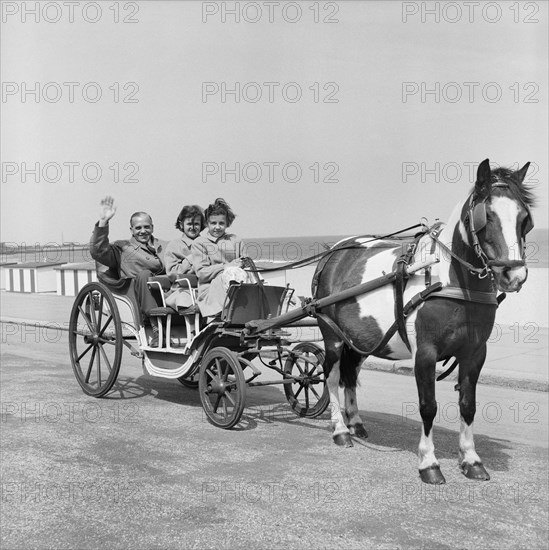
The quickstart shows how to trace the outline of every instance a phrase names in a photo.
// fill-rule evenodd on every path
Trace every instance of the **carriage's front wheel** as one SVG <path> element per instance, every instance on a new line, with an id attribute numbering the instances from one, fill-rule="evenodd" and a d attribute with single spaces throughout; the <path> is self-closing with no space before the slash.
<path id="1" fill-rule="evenodd" d="M 324 350 L 315 344 L 302 342 L 293 348 L 290 356 L 286 361 L 284 367 L 285 374 L 294 378 L 294 382 L 290 384 L 284 384 L 284 389 L 288 402 L 295 413 L 299 416 L 312 418 L 320 416 L 326 409 L 329 403 L 329 395 L 324 372 L 324 363 L 325 355 Z"/>
<path id="2" fill-rule="evenodd" d="M 102 397 L 111 389 L 115 382 L 120 368 L 123 348 L 122 330 L 119 312 L 114 297 L 108 288 L 99 282 L 93 282 L 84 286 L 78 294 L 72 307 L 69 324 L 69 346 L 71 363 L 76 379 L 86 394 L 96 397 Z"/>
<path id="3" fill-rule="evenodd" d="M 207 352 L 201 362 L 199 374 L 199 393 L 203 408 L 210 422 L 220 428 L 229 429 L 236 425 L 239 421 L 245 405 L 246 383 L 239 361 L 235 354 L 225 347 L 216 347 Z"/>

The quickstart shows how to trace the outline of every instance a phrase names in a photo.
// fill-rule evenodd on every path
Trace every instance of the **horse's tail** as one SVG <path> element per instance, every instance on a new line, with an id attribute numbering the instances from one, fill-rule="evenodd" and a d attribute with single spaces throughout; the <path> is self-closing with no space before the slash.
<path id="1" fill-rule="evenodd" d="M 358 377 L 358 367 L 364 358 L 363 356 L 351 348 L 345 343 L 343 345 L 340 361 L 340 387 L 353 388 L 357 387 Z"/>

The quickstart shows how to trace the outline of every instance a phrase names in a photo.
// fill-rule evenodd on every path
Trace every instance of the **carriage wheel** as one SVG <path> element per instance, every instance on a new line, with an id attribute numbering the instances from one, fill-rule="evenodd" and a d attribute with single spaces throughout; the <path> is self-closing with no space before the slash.
<path id="1" fill-rule="evenodd" d="M 191 389 L 197 389 L 199 386 L 198 372 L 189 377 L 180 377 L 176 379 L 184 386 Z"/>
<path id="2" fill-rule="evenodd" d="M 208 351 L 202 360 L 199 373 L 199 392 L 203 408 L 210 422 L 219 428 L 230 429 L 239 422 L 245 404 L 246 382 L 238 359 L 231 351 L 223 347 L 218 347 Z"/>
<path id="3" fill-rule="evenodd" d="M 300 378 L 291 384 L 284 384 L 284 389 L 288 402 L 293 410 L 298 416 L 314 418 L 322 414 L 326 409 L 329 403 L 329 395 L 323 367 L 325 356 L 324 350 L 315 344 L 311 343 L 300 343 L 294 347 L 292 351 L 300 352 L 300 356 L 292 355 L 286 361 L 284 367 L 285 374 Z M 316 361 L 310 362 L 304 359 L 316 359 Z"/>
<path id="4" fill-rule="evenodd" d="M 76 298 L 71 311 L 69 326 L 69 346 L 71 362 L 76 379 L 86 394 L 96 397 L 102 397 L 111 389 L 115 382 L 120 368 L 123 347 L 122 330 L 119 312 L 114 298 L 109 289 L 100 283 L 92 282 L 83 287 Z"/>

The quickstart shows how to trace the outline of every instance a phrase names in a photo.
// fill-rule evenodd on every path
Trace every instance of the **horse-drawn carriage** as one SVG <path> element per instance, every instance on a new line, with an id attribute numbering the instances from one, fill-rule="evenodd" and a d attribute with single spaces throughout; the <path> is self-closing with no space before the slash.
<path id="1" fill-rule="evenodd" d="M 129 282 L 112 292 L 104 276 L 103 283 L 90 283 L 79 293 L 71 314 L 69 338 L 74 373 L 85 392 L 98 397 L 105 395 L 116 381 L 124 344 L 144 360 L 145 369 L 153 375 L 179 379 L 184 385 L 198 384 L 201 402 L 211 423 L 227 429 L 237 424 L 243 411 L 246 386 L 282 383 L 291 408 L 299 415 L 314 417 L 323 413 L 329 402 L 334 442 L 343 446 L 352 446 L 351 436 L 368 437 L 359 413 L 356 396 L 357 375 L 364 358 L 370 355 L 392 359 L 413 358 L 423 427 L 418 451 L 420 478 L 431 485 L 445 482 L 435 455 L 432 428 L 437 409 L 435 394 L 436 362 L 456 359 L 439 380 L 459 365 L 456 388 L 459 393 L 460 416 L 459 462 L 462 472 L 470 479 L 485 480 L 491 479 L 474 448 L 473 432 L 477 381 L 486 357 L 488 338 L 494 324 L 496 309 L 507 292 L 518 292 L 527 278 L 525 239 L 533 224 L 531 209 L 535 197 L 523 182 L 530 163 L 516 172 L 502 167 L 492 171 L 487 159 L 479 165 L 475 186 L 466 199 L 457 204 L 447 224 L 424 225 L 403 255 L 401 243 L 389 240 L 373 243 L 360 237 L 341 243 L 326 252 L 315 273 L 313 299 L 288 312 L 292 290 L 258 283 L 231 285 L 221 318 L 205 325 L 198 315 L 180 317 L 164 306 L 156 312 L 167 341 L 161 349 L 147 347 L 147 329 L 140 324 L 136 314 L 138 310 Z M 322 331 L 324 349 L 307 342 L 290 347 L 286 328 L 312 322 Z M 282 382 L 255 381 L 261 371 L 252 363 L 256 359 L 282 374 Z M 126 307 L 130 320 L 122 320 L 118 305 Z M 344 386 L 345 406 L 340 406 L 338 388 Z M 130 344 L 132 338 L 138 342 L 137 349 Z"/>
<path id="2" fill-rule="evenodd" d="M 247 387 L 283 383 L 286 397 L 293 411 L 300 416 L 315 417 L 323 414 L 329 402 L 323 369 L 324 355 L 322 348 L 312 342 L 291 343 L 292 334 L 287 330 L 289 326 L 248 334 L 244 327 L 248 321 L 277 317 L 288 309 L 294 291 L 289 287 L 269 286 L 258 280 L 256 284 L 232 284 L 229 288 L 221 318 L 206 323 L 199 313 L 180 314 L 165 303 L 165 293 L 171 283 L 166 276 L 155 277 L 148 284 L 158 295 L 162 305 L 150 312 L 158 320 L 160 348 L 148 345 L 152 329 L 142 322 L 131 279 L 120 279 L 116 272 L 98 270 L 98 282 L 89 283 L 82 288 L 75 300 L 71 313 L 69 329 L 70 358 L 76 378 L 85 393 L 95 397 L 105 396 L 115 384 L 121 364 L 123 348 L 128 347 L 132 355 L 142 359 L 144 368 L 150 375 L 177 380 L 186 387 L 198 388 L 204 410 L 211 423 L 222 428 L 230 428 L 239 422 L 244 408 Z M 262 372 L 254 360 L 281 374 L 282 380 L 256 380 Z M 197 278 L 190 276 L 178 282 L 188 289 L 194 304 Z M 305 320 L 292 325 L 312 325 Z"/>

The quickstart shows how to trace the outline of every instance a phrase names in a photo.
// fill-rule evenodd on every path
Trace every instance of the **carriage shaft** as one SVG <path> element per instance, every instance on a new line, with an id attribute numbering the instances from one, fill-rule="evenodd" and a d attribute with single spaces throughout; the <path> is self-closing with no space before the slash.
<path id="1" fill-rule="evenodd" d="M 251 333 L 258 333 L 266 331 L 273 328 L 285 326 L 314 314 L 315 311 L 345 300 L 365 293 L 390 283 L 394 281 L 396 277 L 396 272 L 391 272 L 375 279 L 350 288 L 324 298 L 316 299 L 298 309 L 286 313 L 271 319 L 261 320 L 256 320 L 246 323 L 246 329 Z"/>

